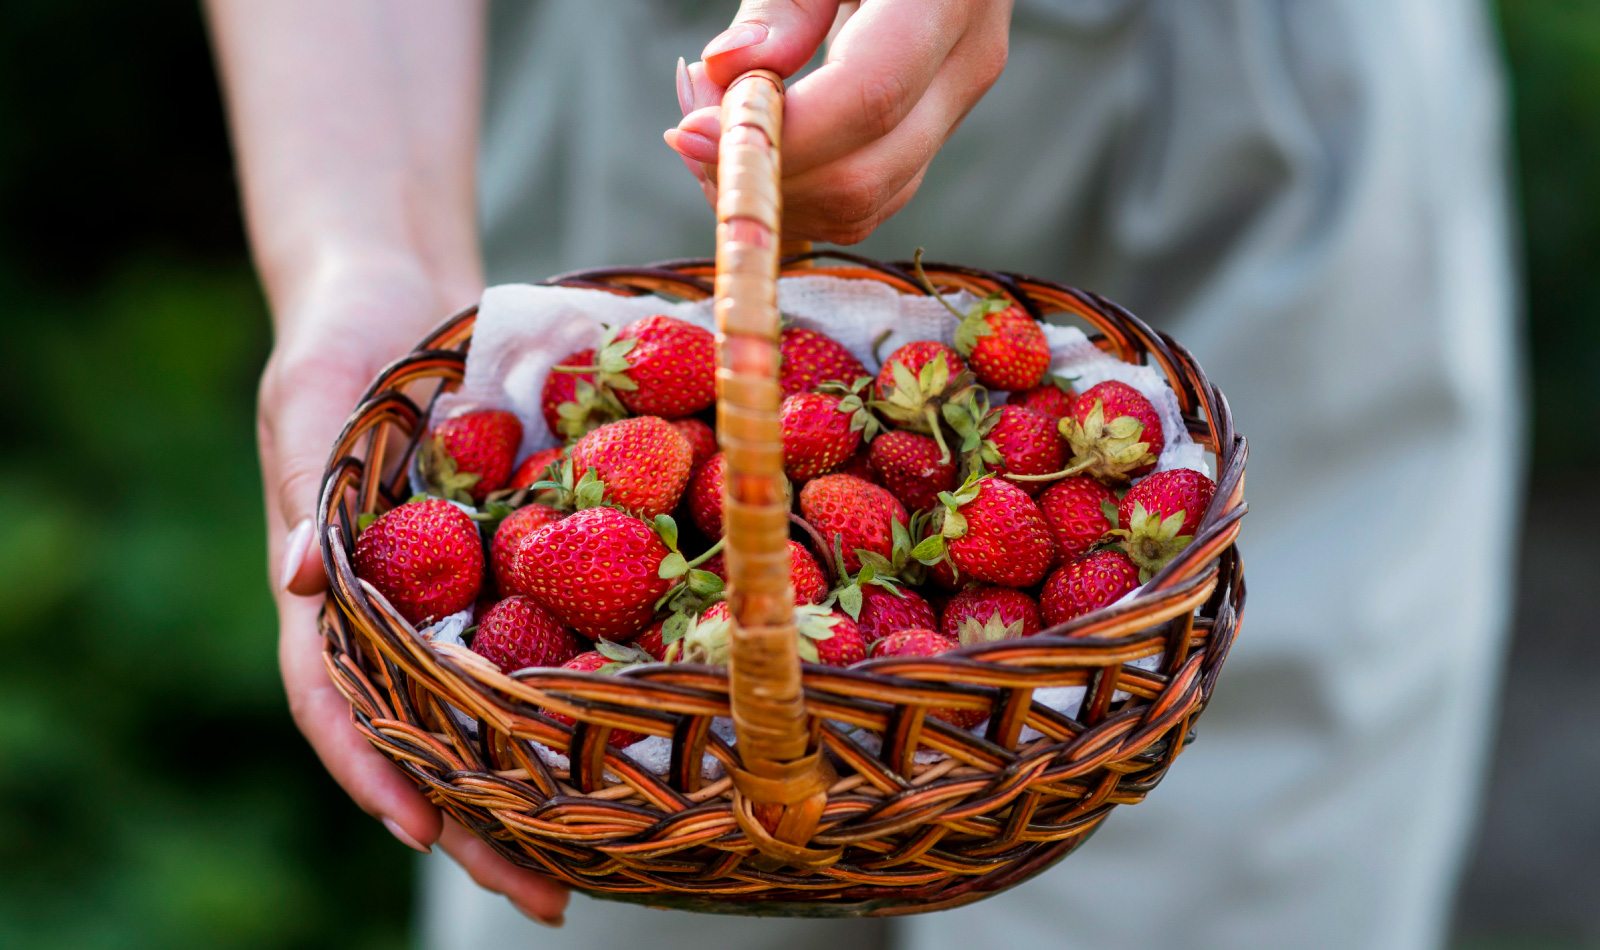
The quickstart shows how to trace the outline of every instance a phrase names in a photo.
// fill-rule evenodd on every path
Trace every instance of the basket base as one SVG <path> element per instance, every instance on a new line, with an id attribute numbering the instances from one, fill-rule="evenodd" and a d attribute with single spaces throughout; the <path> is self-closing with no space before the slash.
<path id="1" fill-rule="evenodd" d="M 1083 833 L 1042 850 L 1028 861 L 992 877 L 979 878 L 970 885 L 947 889 L 942 893 L 918 898 L 915 888 L 872 888 L 874 895 L 851 900 L 779 901 L 733 896 L 707 898 L 679 892 L 635 893 L 580 890 L 592 898 L 643 905 L 660 909 L 733 916 L 835 919 L 903 916 L 951 909 L 973 903 L 1012 888 L 1049 869 L 1080 847 L 1101 826 L 1099 822 Z"/>

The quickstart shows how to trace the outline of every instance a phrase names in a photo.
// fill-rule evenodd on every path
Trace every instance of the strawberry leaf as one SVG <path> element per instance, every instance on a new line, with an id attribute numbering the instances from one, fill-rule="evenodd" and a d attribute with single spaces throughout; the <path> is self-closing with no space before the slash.
<path id="1" fill-rule="evenodd" d="M 658 576 L 663 579 L 670 579 L 680 577 L 689 570 L 687 559 L 680 553 L 673 551 L 661 560 L 658 570 Z"/>
<path id="2" fill-rule="evenodd" d="M 674 519 L 670 515 L 664 513 L 654 516 L 654 526 L 657 534 L 670 551 L 677 552 L 679 535 L 677 526 Z"/>
<path id="3" fill-rule="evenodd" d="M 945 552 L 945 544 L 943 535 L 936 534 L 925 538 L 912 549 L 911 556 L 923 564 L 932 565 L 943 559 Z"/>
<path id="4" fill-rule="evenodd" d="M 860 587 L 856 585 L 851 585 L 838 590 L 838 605 L 854 620 L 859 620 L 862 603 L 862 593 Z"/>

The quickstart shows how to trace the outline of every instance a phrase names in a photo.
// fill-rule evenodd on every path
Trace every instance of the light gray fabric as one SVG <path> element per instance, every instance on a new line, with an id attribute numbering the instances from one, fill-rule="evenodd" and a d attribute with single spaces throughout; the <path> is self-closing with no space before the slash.
<path id="1" fill-rule="evenodd" d="M 1040 274 L 1103 292 L 1178 336 L 1226 392 L 1252 448 L 1243 550 L 1250 592 L 1245 625 L 1196 742 L 1146 804 L 1119 811 L 1081 852 L 1044 877 L 975 907 L 892 923 L 895 945 L 912 950 L 983 947 L 1420 948 L 1437 946 L 1475 808 L 1505 629 L 1522 427 L 1504 173 L 1501 81 L 1485 14 L 1475 0 L 1038 0 L 1018 3 L 1009 69 L 932 166 L 921 194 L 860 250 L 900 258 L 921 243 L 933 258 Z M 579 0 L 555 0 L 496 14 L 482 187 L 490 279 L 525 279 L 571 268 L 710 253 L 712 220 L 697 189 L 658 136 L 677 119 L 671 68 L 725 23 L 733 5 L 706 15 L 696 4 L 610 3 L 603 18 Z M 442 950 L 499 940 L 548 947 L 609 946 L 592 927 L 641 925 L 656 946 L 828 946 L 840 940 L 771 921 L 699 924 L 681 915 L 624 915 L 579 904 L 562 936 L 533 935 L 471 895 L 460 874 L 434 867 L 427 876 L 429 944 Z"/>

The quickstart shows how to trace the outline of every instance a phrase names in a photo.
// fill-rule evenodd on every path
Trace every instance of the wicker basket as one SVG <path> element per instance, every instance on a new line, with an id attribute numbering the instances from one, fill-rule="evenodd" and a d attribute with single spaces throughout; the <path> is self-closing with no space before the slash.
<path id="1" fill-rule="evenodd" d="M 425 430 L 430 400 L 460 383 L 476 310 L 457 314 L 376 379 L 333 449 L 318 512 L 322 552 L 333 586 L 322 616 L 327 666 L 362 732 L 445 810 L 509 859 L 595 896 L 720 913 L 813 916 L 893 915 L 957 907 L 1026 880 L 1078 848 L 1117 805 L 1142 801 L 1189 741 L 1238 628 L 1245 590 L 1235 542 L 1242 513 L 1246 441 L 1234 432 L 1226 401 L 1187 352 L 1112 302 L 1047 281 L 950 265 L 926 268 L 941 288 L 1005 292 L 1038 318 L 1057 313 L 1086 321 L 1099 348 L 1129 363 L 1151 362 L 1166 373 L 1192 436 L 1216 455 L 1219 488 L 1190 545 L 1133 599 L 1025 639 L 988 643 L 932 658 L 877 659 L 845 670 L 802 664 L 796 655 L 786 545 L 790 534 L 778 427 L 776 275 L 796 271 L 887 283 L 904 294 L 923 293 L 905 267 L 837 253 L 779 256 L 776 152 L 782 100 L 778 77 L 752 72 L 730 88 L 724 107 L 717 259 L 593 270 L 553 279 L 552 284 L 701 300 L 715 291 L 721 350 L 719 432 L 729 464 L 726 512 L 730 602 L 738 619 L 730 668 L 656 663 L 609 676 L 536 668 L 507 675 L 468 650 L 430 645 L 351 571 L 356 517 L 392 507 L 408 496 L 406 468 Z M 659 776 L 606 744 L 613 728 L 670 738 L 671 768 Z M 991 717 L 981 738 L 926 715 L 932 707 L 982 709 Z M 1082 707 L 1069 716 L 1032 701 L 1034 689 L 1087 686 Z M 714 717 L 733 717 L 739 740 L 730 746 L 709 729 Z M 550 768 L 531 744 L 569 753 L 570 772 Z M 875 753 L 851 737 L 856 726 L 882 735 Z M 1151 673 L 1125 663 L 1165 652 L 1164 665 Z M 701 778 L 706 753 L 723 763 L 725 778 Z M 476 731 L 461 728 L 449 705 L 476 719 Z M 546 709 L 577 720 L 570 729 L 543 714 Z M 1025 725 L 1043 737 L 1019 743 Z"/>

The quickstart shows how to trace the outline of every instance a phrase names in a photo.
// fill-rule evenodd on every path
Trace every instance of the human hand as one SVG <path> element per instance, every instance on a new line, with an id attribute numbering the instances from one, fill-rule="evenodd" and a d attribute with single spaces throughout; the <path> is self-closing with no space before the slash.
<path id="1" fill-rule="evenodd" d="M 787 89 L 782 145 L 784 224 L 786 236 L 857 244 L 904 205 L 917 190 L 935 153 L 999 76 L 1006 62 L 1011 0 L 875 0 L 861 5 L 830 0 L 744 0 L 732 26 L 704 48 L 702 62 L 678 66 L 678 97 L 685 118 L 664 138 L 684 159 L 714 206 L 716 195 L 715 166 L 720 129 L 719 104 L 726 85 L 748 69 L 767 68 L 787 78 L 807 63 L 833 30 L 825 64 Z"/>
<path id="2" fill-rule="evenodd" d="M 567 901 L 567 891 L 555 882 L 512 865 L 461 825 L 443 816 L 398 768 L 370 745 L 351 723 L 348 703 L 329 679 L 322 658 L 323 639 L 316 624 L 326 580 L 314 528 L 314 514 L 327 455 L 350 410 L 382 367 L 405 352 L 446 314 L 464 304 L 462 288 L 441 293 L 422 265 L 404 255 L 358 253 L 323 268 L 277 307 L 277 343 L 262 379 L 259 398 L 258 431 L 268 519 L 269 564 L 278 566 L 273 585 L 280 618 L 279 662 L 293 718 L 331 775 L 361 808 L 378 819 L 403 843 L 425 853 L 437 842 L 481 887 L 506 895 L 525 915 L 558 926 Z"/>

